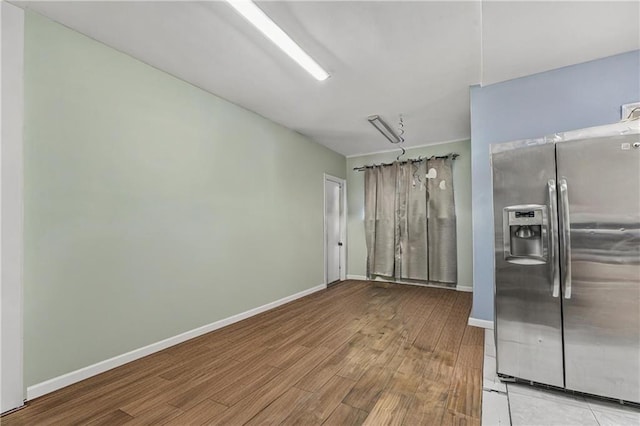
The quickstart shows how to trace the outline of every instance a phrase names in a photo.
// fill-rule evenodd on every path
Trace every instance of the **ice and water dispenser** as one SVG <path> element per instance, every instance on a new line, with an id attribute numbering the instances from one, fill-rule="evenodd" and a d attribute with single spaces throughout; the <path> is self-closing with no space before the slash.
<path id="1" fill-rule="evenodd" d="M 548 226 L 547 207 L 543 205 L 517 205 L 505 207 L 503 211 L 503 222 L 504 256 L 507 261 L 513 263 L 527 265 L 542 264 L 547 262 L 547 250 Z"/>

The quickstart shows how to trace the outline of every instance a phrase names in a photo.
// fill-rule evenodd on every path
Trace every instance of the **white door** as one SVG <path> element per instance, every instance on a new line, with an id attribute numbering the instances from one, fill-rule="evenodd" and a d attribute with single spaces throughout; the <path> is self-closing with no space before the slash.
<path id="1" fill-rule="evenodd" d="M 341 276 L 341 251 L 342 247 L 341 234 L 341 184 L 337 182 L 327 179 L 325 182 L 325 234 L 326 256 L 326 270 L 327 284 L 339 281 Z"/>

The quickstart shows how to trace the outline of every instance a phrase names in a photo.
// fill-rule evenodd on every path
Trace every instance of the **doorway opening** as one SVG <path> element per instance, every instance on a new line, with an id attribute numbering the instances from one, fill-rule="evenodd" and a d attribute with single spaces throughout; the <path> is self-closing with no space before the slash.
<path id="1" fill-rule="evenodd" d="M 346 180 L 325 174 L 324 177 L 324 281 L 327 286 L 337 283 L 346 279 Z"/>

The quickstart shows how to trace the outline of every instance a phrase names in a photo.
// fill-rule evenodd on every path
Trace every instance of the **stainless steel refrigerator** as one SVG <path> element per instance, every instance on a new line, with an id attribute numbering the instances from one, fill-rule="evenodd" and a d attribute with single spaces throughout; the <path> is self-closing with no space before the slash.
<path id="1" fill-rule="evenodd" d="M 491 145 L 495 237 L 495 332 L 498 375 L 636 403 L 640 403 L 640 127 L 636 121 L 569 132 L 539 139 Z"/>

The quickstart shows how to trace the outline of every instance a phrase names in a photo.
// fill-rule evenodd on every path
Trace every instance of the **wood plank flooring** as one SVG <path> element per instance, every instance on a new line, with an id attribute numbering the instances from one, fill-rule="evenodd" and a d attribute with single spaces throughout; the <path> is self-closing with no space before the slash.
<path id="1" fill-rule="evenodd" d="M 484 330 L 466 325 L 471 305 L 471 294 L 444 289 L 355 281 L 347 281 L 328 289 L 93 377 L 30 402 L 27 407 L 0 419 L 6 425 L 86 424 L 91 425 L 193 424 L 260 425 L 268 424 L 329 425 L 480 425 Z"/>

